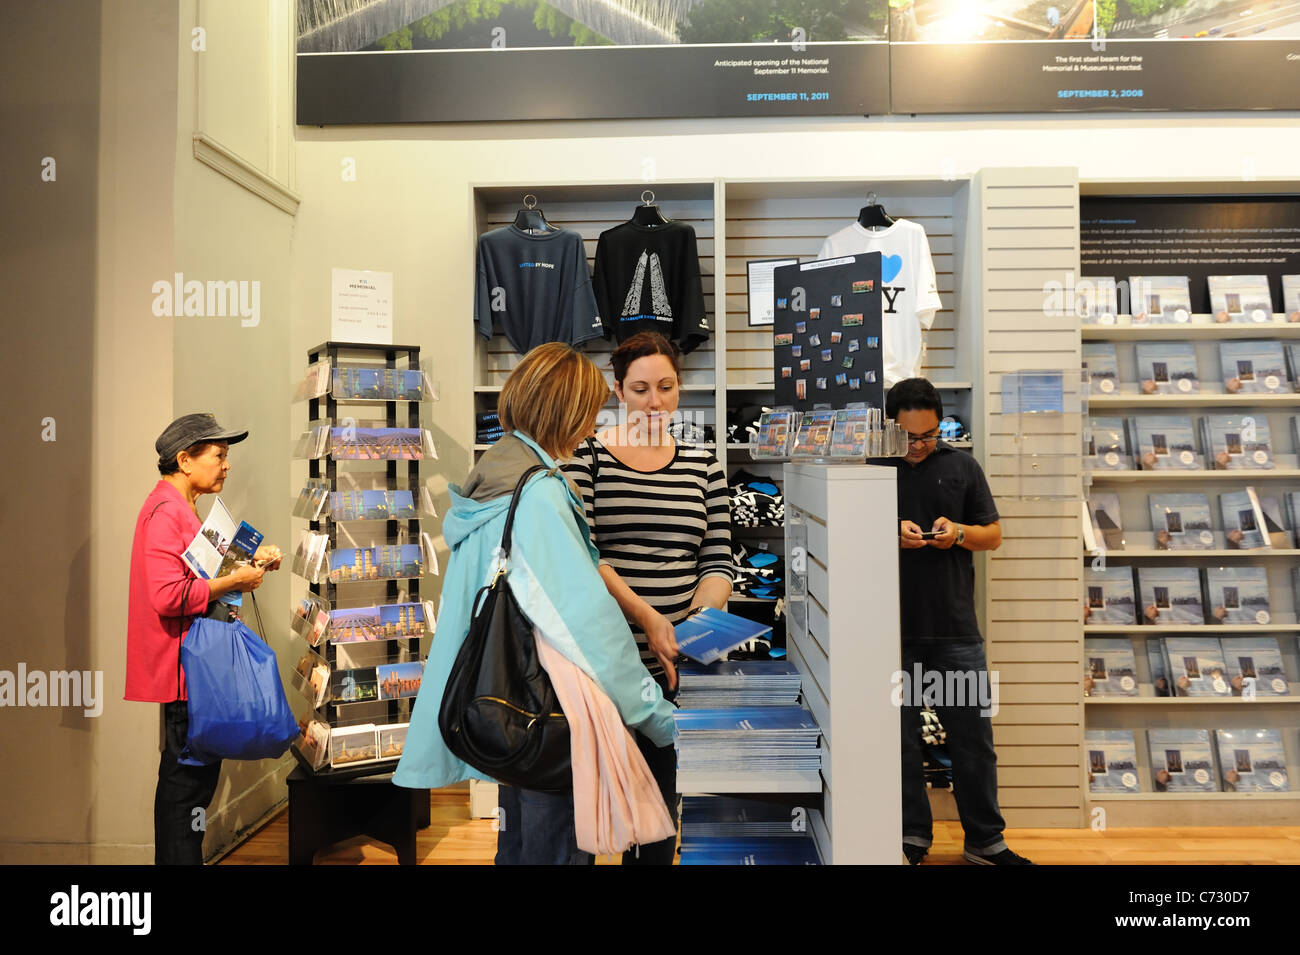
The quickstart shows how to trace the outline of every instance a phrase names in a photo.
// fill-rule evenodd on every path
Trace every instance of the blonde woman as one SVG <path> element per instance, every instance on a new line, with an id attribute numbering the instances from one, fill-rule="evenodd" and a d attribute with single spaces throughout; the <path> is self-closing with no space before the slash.
<path id="1" fill-rule="evenodd" d="M 452 486 L 452 507 L 443 522 L 443 534 L 452 551 L 443 580 L 442 605 L 405 748 L 393 783 L 410 788 L 436 788 L 469 778 L 485 778 L 449 752 L 438 730 L 437 718 L 450 669 L 468 633 L 475 593 L 489 581 L 512 491 L 525 470 L 540 463 L 550 469 L 530 477 L 522 492 L 515 517 L 508 583 L 521 608 L 555 648 L 587 674 L 613 702 L 625 724 L 666 747 L 673 739 L 672 709 L 642 663 L 624 615 L 597 571 L 599 555 L 591 544 L 581 499 L 558 467 L 593 430 L 597 414 L 610 393 L 599 370 L 589 359 L 565 344 L 549 343 L 531 350 L 510 375 L 500 395 L 497 411 L 506 434 L 482 456 L 463 487 Z M 498 832 L 497 864 L 587 864 L 592 856 L 577 849 L 572 794 L 544 793 L 502 785 L 498 792 L 505 823 Z"/>

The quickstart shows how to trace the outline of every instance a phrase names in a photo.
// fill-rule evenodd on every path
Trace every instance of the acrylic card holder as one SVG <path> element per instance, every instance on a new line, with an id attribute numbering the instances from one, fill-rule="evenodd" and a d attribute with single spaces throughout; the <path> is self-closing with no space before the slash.
<path id="1" fill-rule="evenodd" d="M 797 411 L 785 409 L 764 412 L 760 415 L 757 441 L 753 448 L 752 454 L 755 460 L 784 460 L 789 458 L 794 439 L 797 432 L 801 415 Z"/>
<path id="2" fill-rule="evenodd" d="M 352 401 L 387 401 L 391 400 L 424 401 L 433 399 L 433 389 L 424 372 L 418 368 L 396 369 L 373 365 L 353 366 L 339 366 L 333 369 L 330 390 L 335 400 Z"/>
<path id="3" fill-rule="evenodd" d="M 331 609 L 326 601 L 316 594 L 308 593 L 291 614 L 291 628 L 294 633 L 302 637 L 311 647 L 317 647 L 323 642 L 330 627 Z"/>
<path id="4" fill-rule="evenodd" d="M 835 412 L 830 449 L 830 457 L 835 460 L 864 462 L 868 454 L 868 439 L 871 415 L 876 409 L 859 408 L 861 409 L 844 409 Z"/>
<path id="5" fill-rule="evenodd" d="M 819 409 L 804 413 L 799 424 L 791 454 L 792 460 L 814 460 L 826 458 L 829 453 L 835 418 L 835 411 L 827 409 Z"/>
<path id="6" fill-rule="evenodd" d="M 308 400 L 325 395 L 329 390 L 331 378 L 331 362 L 327 359 L 323 359 L 308 366 L 307 370 L 296 389 L 293 397 L 294 401 Z"/>
<path id="7" fill-rule="evenodd" d="M 301 733 L 294 746 L 306 761 L 313 771 L 319 771 L 329 760 L 329 749 L 331 728 L 329 724 L 321 720 L 311 719 L 300 725 Z"/>
<path id="8" fill-rule="evenodd" d="M 308 651 L 299 660 L 291 677 L 291 684 L 309 703 L 314 709 L 321 708 L 329 697 L 331 686 L 331 667 L 325 659 L 313 651 Z"/>

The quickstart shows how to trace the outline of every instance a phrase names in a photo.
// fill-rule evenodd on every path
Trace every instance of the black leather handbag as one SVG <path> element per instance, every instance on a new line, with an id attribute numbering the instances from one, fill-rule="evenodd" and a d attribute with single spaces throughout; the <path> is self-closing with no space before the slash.
<path id="1" fill-rule="evenodd" d="M 498 568 L 491 582 L 476 593 L 469 632 L 453 664 L 444 691 L 438 719 L 441 734 L 451 752 L 473 768 L 507 785 L 547 792 L 564 792 L 572 789 L 570 730 L 550 679 L 539 661 L 532 623 L 520 609 L 505 578 L 515 514 L 525 481 L 544 466 L 538 465 L 526 470 L 514 489 L 501 542 Z"/>

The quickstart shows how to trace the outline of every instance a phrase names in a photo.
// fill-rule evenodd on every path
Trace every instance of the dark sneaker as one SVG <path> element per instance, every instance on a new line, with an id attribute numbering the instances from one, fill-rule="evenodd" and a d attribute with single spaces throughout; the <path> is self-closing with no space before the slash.
<path id="1" fill-rule="evenodd" d="M 1037 865 L 1029 860 L 1017 854 L 1008 848 L 992 855 L 979 855 L 969 850 L 964 850 L 964 858 L 971 863 L 978 865 Z"/>
<path id="2" fill-rule="evenodd" d="M 904 855 L 910 865 L 919 865 L 928 852 L 928 847 L 920 846 L 912 844 L 904 843 L 902 847 Z"/>

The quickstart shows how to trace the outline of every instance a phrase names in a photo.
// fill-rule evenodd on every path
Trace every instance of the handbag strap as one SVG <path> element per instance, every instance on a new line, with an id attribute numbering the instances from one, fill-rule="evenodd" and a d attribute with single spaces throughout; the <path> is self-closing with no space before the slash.
<path id="1" fill-rule="evenodd" d="M 501 541 L 499 557 L 503 564 L 508 557 L 511 547 L 513 526 L 516 510 L 522 495 L 523 486 L 535 472 L 548 470 L 544 464 L 538 464 L 528 468 L 520 477 L 513 492 Z"/>

